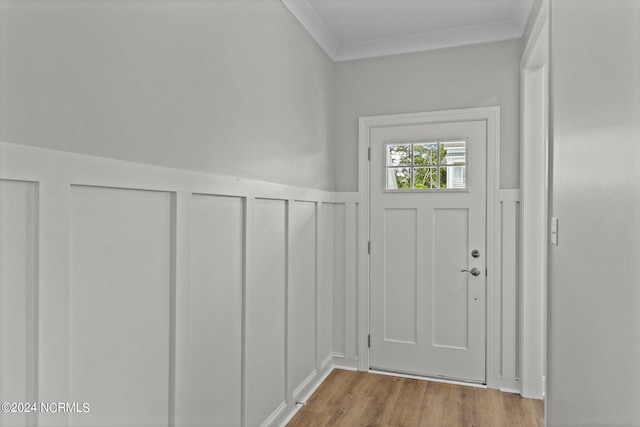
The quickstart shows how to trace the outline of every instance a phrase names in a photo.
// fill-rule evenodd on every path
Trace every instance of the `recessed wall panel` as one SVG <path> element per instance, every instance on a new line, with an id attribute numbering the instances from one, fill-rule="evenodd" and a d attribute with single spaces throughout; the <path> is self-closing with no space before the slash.
<path id="1" fill-rule="evenodd" d="M 323 362 L 332 351 L 333 305 L 332 307 L 333 291 L 333 273 L 334 217 L 334 205 L 330 203 L 322 203 L 319 217 L 318 234 L 317 236 L 318 240 L 319 259 L 318 270 L 318 323 L 317 327 L 318 333 L 318 351 L 319 363 Z"/>
<path id="2" fill-rule="evenodd" d="M 517 380 L 519 375 L 518 362 L 519 321 L 518 310 L 518 261 L 518 233 L 519 203 L 503 201 L 501 205 L 502 209 L 502 279 L 500 283 L 501 287 L 501 309 L 500 313 L 501 331 L 500 342 L 501 346 L 501 359 L 500 374 L 503 378 Z"/>
<path id="3" fill-rule="evenodd" d="M 252 234 L 248 239 L 253 242 L 247 273 L 249 277 L 246 290 L 245 397 L 245 423 L 248 427 L 261 425 L 285 400 L 285 323 L 286 237 L 286 201 L 257 199 L 254 202 Z"/>
<path id="4" fill-rule="evenodd" d="M 439 346 L 462 348 L 468 348 L 468 280 L 469 274 L 460 270 L 467 269 L 468 247 L 468 209 L 434 209 L 433 214 L 433 232 L 434 237 L 433 246 L 433 319 L 434 345 Z"/>
<path id="5" fill-rule="evenodd" d="M 69 402 L 87 402 L 90 406 L 89 413 L 69 414 L 70 426 L 168 426 L 170 320 L 171 202 L 170 193 L 92 187 L 72 186 L 70 213 L 70 297 Z"/>
<path id="6" fill-rule="evenodd" d="M 200 195 L 194 195 L 192 199 L 191 247 L 191 300 L 192 376 L 193 380 L 192 397 L 192 418 L 195 426 L 223 426 L 240 425 L 241 409 L 242 312 L 244 202 L 241 198 Z"/>
<path id="7" fill-rule="evenodd" d="M 415 343 L 417 339 L 417 307 L 416 303 L 417 293 L 417 209 L 385 209 L 384 216 L 384 340 Z"/>
<path id="8" fill-rule="evenodd" d="M 36 285 L 36 206 L 37 188 L 35 183 L 0 180 L 0 402 L 30 402 L 33 398 L 35 359 L 35 302 L 34 298 Z M 5 413 L 3 410 L 0 414 L 0 426 L 25 426 L 28 422 L 28 413 Z"/>
<path id="9" fill-rule="evenodd" d="M 346 267 L 345 263 L 346 255 L 346 230 L 345 226 L 346 214 L 346 208 L 345 204 L 335 204 L 333 210 L 334 235 L 333 250 L 333 333 L 333 351 L 344 356 L 345 350 L 345 281 Z"/>
<path id="10" fill-rule="evenodd" d="M 291 389 L 296 389 L 315 368 L 316 330 L 316 228 L 316 208 L 314 202 L 294 202 L 290 236 L 291 248 L 291 280 L 289 284 L 289 302 L 290 316 L 288 326 L 290 337 L 289 343 L 290 357 L 289 363 L 290 373 L 289 377 Z"/>

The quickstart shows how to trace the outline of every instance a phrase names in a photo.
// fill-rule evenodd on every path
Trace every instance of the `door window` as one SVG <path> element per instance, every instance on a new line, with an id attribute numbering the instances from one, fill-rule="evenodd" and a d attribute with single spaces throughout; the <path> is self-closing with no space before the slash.
<path id="1" fill-rule="evenodd" d="M 467 149 L 467 140 L 453 141 L 418 142 L 402 143 L 385 143 L 385 172 L 386 191 L 420 191 L 467 190 L 467 170 L 468 166 Z"/>

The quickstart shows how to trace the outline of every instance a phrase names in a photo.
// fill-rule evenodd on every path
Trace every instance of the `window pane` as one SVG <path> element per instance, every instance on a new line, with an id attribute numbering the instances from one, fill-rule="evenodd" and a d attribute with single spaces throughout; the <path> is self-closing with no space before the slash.
<path id="1" fill-rule="evenodd" d="M 400 145 L 387 145 L 386 162 L 386 166 L 396 166 L 411 165 L 411 144 L 402 144 Z"/>
<path id="2" fill-rule="evenodd" d="M 466 164 L 466 141 L 457 141 L 455 142 L 445 142 L 441 143 L 441 155 L 442 157 L 441 164 L 448 164 L 462 165 Z"/>
<path id="3" fill-rule="evenodd" d="M 438 176 L 437 174 L 438 168 L 434 167 L 421 167 L 414 169 L 414 188 L 419 189 L 438 189 Z"/>
<path id="4" fill-rule="evenodd" d="M 387 184 L 386 186 L 387 190 L 406 189 L 411 189 L 411 168 L 387 168 L 387 179 L 386 177 Z"/>
<path id="5" fill-rule="evenodd" d="M 438 168 L 440 188 L 450 188 L 448 184 L 448 173 L 450 168 L 444 167 L 440 167 Z"/>
<path id="6" fill-rule="evenodd" d="M 421 143 L 414 145 L 414 159 L 415 165 L 436 165 L 438 162 L 438 143 Z"/>
<path id="7" fill-rule="evenodd" d="M 458 189 L 466 189 L 466 166 L 447 166 L 441 168 L 441 174 L 440 172 L 441 182 L 441 188 Z"/>

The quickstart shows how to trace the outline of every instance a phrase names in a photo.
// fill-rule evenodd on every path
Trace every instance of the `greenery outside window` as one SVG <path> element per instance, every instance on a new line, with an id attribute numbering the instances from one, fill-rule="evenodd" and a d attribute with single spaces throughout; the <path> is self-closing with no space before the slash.
<path id="1" fill-rule="evenodd" d="M 385 160 L 386 191 L 422 191 L 467 190 L 466 178 L 468 165 L 467 158 L 467 141 L 463 140 L 453 141 L 417 142 L 403 143 L 389 143 L 385 145 Z"/>

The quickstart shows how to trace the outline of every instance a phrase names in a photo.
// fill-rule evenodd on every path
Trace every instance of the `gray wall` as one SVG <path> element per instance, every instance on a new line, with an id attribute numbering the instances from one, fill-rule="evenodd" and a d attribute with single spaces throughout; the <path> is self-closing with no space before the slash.
<path id="1" fill-rule="evenodd" d="M 537 16 L 543 3 L 543 0 L 533 0 L 531 7 L 530 13 L 526 22 L 522 37 L 525 46 L 529 38 L 530 38 L 534 23 Z"/>
<path id="2" fill-rule="evenodd" d="M 337 191 L 358 191 L 357 175 L 358 117 L 363 116 L 499 105 L 501 110 L 501 188 L 517 188 L 519 184 L 519 64 L 522 51 L 521 39 L 427 52 L 337 63 L 336 148 L 335 167 Z"/>
<path id="3" fill-rule="evenodd" d="M 322 189 L 333 189 L 333 134 L 335 65 L 279 0 L 127 0 L 0 0 L 1 31 L 0 110 L 0 140 L 74 152 L 206 172 L 213 172 Z"/>
<path id="4" fill-rule="evenodd" d="M 0 89 L 3 94 L 0 110 L 0 140 L 42 147 L 205 172 L 213 172 L 322 189 L 334 189 L 334 175 L 337 190 L 357 191 L 357 120 L 359 116 L 493 105 L 502 106 L 502 188 L 518 188 L 519 88 L 518 63 L 522 47 L 519 40 L 334 64 L 278 0 L 159 0 L 155 1 L 1 0 L 2 18 Z"/>
<path id="5" fill-rule="evenodd" d="M 550 247 L 550 327 L 548 364 L 549 374 L 547 410 L 549 426 L 640 426 L 640 282 L 637 269 L 640 258 L 640 73 L 640 3 L 636 0 L 553 0 L 551 14 L 551 77 L 553 164 L 551 215 L 559 218 L 559 245 Z"/>

